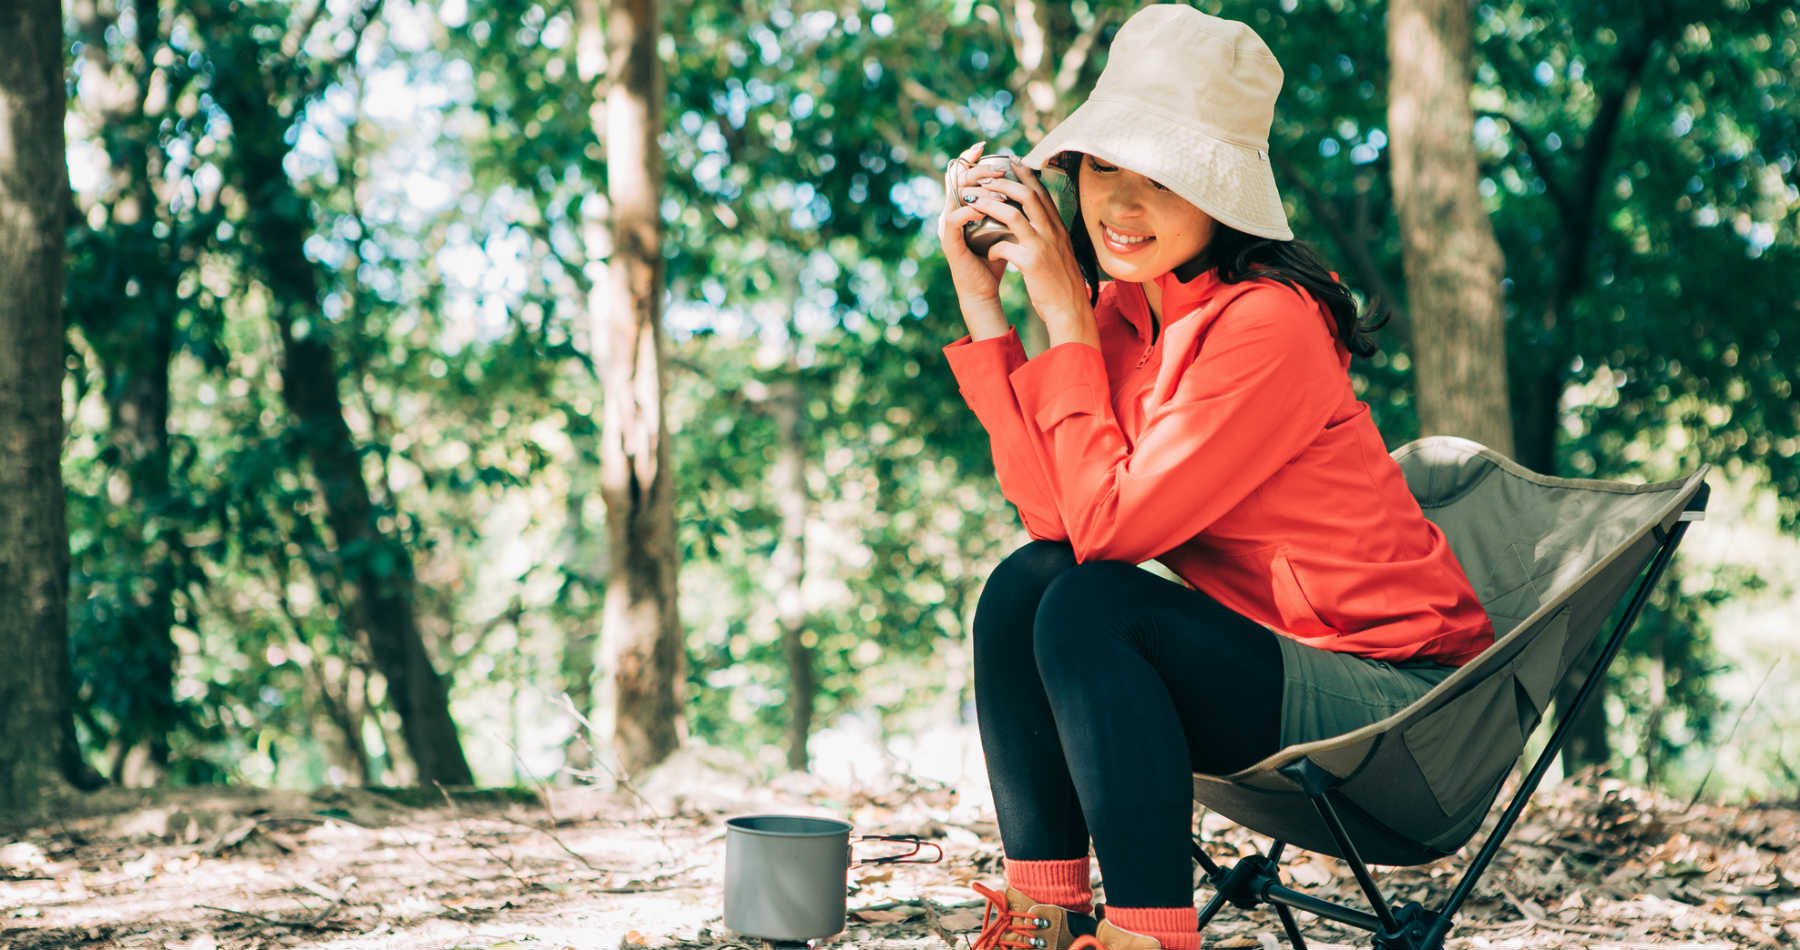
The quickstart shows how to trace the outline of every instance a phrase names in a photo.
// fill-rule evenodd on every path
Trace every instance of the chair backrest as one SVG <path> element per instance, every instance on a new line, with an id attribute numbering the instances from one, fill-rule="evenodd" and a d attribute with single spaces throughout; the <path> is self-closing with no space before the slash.
<path id="1" fill-rule="evenodd" d="M 1257 830 L 1321 851 L 1305 801 L 1282 803 L 1295 786 L 1275 769 L 1304 756 L 1343 779 L 1340 794 L 1363 812 L 1369 834 L 1383 842 L 1367 858 L 1378 863 L 1413 864 L 1455 850 L 1475 831 L 1566 673 L 1593 643 L 1605 621 L 1702 484 L 1705 468 L 1679 481 L 1647 485 L 1542 476 L 1469 440 L 1440 436 L 1415 441 L 1393 452 L 1424 512 L 1444 533 L 1494 623 L 1496 643 L 1403 711 L 1348 734 L 1284 749 L 1250 768 L 1218 780 L 1196 777 L 1196 797 Z"/>
<path id="2" fill-rule="evenodd" d="M 1634 485 L 1607 481 L 1550 478 L 1532 473 L 1471 441 L 1448 437 L 1436 437 L 1413 442 L 1393 453 L 1425 515 L 1442 529 L 1494 625 L 1496 639 L 1504 638 L 1539 609 L 1566 596 L 1582 596 L 1574 588 L 1587 572 L 1652 523 L 1684 481 L 1654 485 Z"/>

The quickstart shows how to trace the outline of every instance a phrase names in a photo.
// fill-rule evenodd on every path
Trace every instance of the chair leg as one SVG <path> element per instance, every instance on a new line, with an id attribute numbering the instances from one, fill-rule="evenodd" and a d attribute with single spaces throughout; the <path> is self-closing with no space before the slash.
<path id="1" fill-rule="evenodd" d="M 1294 950 L 1307 950 L 1307 946 L 1291 910 L 1286 906 L 1278 903 L 1274 906 L 1284 929 L 1288 940 Z"/>
<path id="2" fill-rule="evenodd" d="M 1204 851 L 1197 837 L 1192 844 L 1193 854 L 1196 861 L 1210 878 L 1217 878 L 1221 873 L 1221 869 Z"/>
<path id="3" fill-rule="evenodd" d="M 1350 866 L 1358 882 L 1371 904 L 1385 933 L 1399 933 L 1400 927 L 1378 886 L 1357 851 L 1330 800 L 1330 785 L 1336 779 L 1309 759 L 1301 758 L 1278 769 L 1297 782 L 1307 794 L 1337 846 L 1342 857 Z"/>
<path id="4" fill-rule="evenodd" d="M 1273 905 L 1291 946 L 1297 950 L 1305 950 L 1307 944 L 1292 911 L 1297 910 L 1376 934 L 1378 940 L 1398 934 L 1400 939 L 1413 939 L 1416 931 L 1409 929 L 1411 918 L 1402 914 L 1397 925 L 1392 915 L 1384 919 L 1280 884 L 1278 861 L 1286 846 L 1286 842 L 1276 841 L 1267 853 L 1244 858 L 1227 868 L 1221 868 L 1207 858 L 1196 840 L 1193 853 L 1203 867 L 1211 869 L 1207 879 L 1216 891 L 1206 904 L 1197 910 L 1198 927 L 1203 930 L 1228 903 L 1249 909 L 1265 904 Z M 1406 913 L 1423 909 L 1411 904 Z M 1410 945 L 1395 944 L 1410 950 Z"/>
<path id="5" fill-rule="evenodd" d="M 1223 908 L 1228 902 L 1222 893 L 1215 892 L 1213 896 L 1198 913 L 1197 922 L 1197 929 L 1204 929 L 1207 925 Z"/>

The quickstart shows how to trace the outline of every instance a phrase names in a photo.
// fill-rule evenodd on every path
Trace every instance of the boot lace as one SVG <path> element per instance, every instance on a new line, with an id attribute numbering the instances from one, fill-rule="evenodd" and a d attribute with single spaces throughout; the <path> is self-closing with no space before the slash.
<path id="1" fill-rule="evenodd" d="M 1026 912 L 1015 912 L 1010 910 L 1005 894 L 978 883 L 971 883 L 972 888 L 985 897 L 989 903 L 984 911 L 982 928 L 971 946 L 971 950 L 993 950 L 1041 948 L 1046 946 L 1045 941 L 1036 935 L 1038 930 L 1049 926 L 1050 921 Z"/>

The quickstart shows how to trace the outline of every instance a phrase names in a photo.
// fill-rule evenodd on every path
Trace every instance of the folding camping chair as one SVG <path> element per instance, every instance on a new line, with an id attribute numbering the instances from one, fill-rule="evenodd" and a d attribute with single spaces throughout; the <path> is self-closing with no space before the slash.
<path id="1" fill-rule="evenodd" d="M 1458 912 L 1569 735 L 1571 723 L 1598 685 L 1688 526 L 1704 514 L 1706 467 L 1678 481 L 1647 485 L 1539 476 L 1473 441 L 1431 436 L 1393 452 L 1425 514 L 1443 530 L 1495 625 L 1496 643 L 1403 711 L 1351 733 L 1284 749 L 1245 770 L 1223 777 L 1194 775 L 1196 801 L 1275 841 L 1269 851 L 1220 868 L 1196 839 L 1194 855 L 1215 892 L 1198 915 L 1202 929 L 1228 902 L 1245 908 L 1272 903 L 1295 950 L 1306 947 L 1292 909 L 1371 931 L 1377 950 L 1440 950 Z M 1440 908 L 1388 904 L 1366 864 L 1419 865 L 1452 855 L 1477 832 L 1561 681 L 1591 646 L 1614 607 L 1636 580 L 1630 599 L 1573 702 L 1464 875 Z M 1278 860 L 1287 844 L 1346 860 L 1373 908 L 1372 913 L 1289 888 L 1280 882 Z"/>

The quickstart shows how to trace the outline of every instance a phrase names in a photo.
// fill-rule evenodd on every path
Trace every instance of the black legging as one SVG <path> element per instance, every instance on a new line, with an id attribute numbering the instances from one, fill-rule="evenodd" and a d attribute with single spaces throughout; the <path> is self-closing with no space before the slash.
<path id="1" fill-rule="evenodd" d="M 1119 907 L 1184 907 L 1193 902 L 1190 832 L 1193 812 L 1191 772 L 1227 773 L 1250 765 L 1278 749 L 1283 667 L 1276 635 L 1203 594 L 1125 563 L 1105 560 L 1077 565 L 1068 544 L 1038 541 L 1019 549 L 998 566 L 982 591 L 973 625 L 977 716 L 1006 856 L 1030 861 L 1085 857 L 1090 835 L 1106 882 L 1107 900 Z"/>

